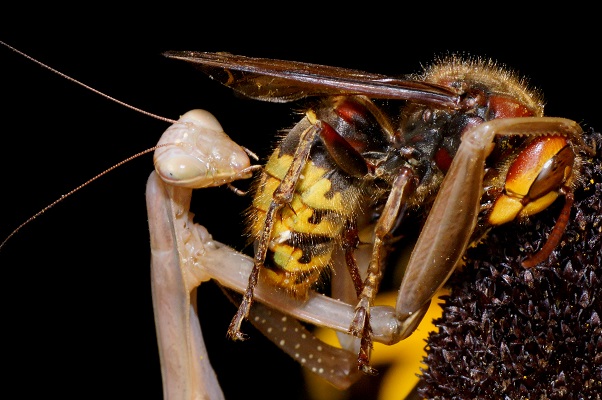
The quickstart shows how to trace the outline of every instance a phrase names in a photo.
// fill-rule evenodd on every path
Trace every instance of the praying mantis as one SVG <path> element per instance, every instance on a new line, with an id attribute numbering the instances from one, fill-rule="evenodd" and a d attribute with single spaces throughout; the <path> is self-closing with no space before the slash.
<path id="1" fill-rule="evenodd" d="M 261 357 L 265 357 L 266 353 L 262 348 L 257 348 L 256 343 L 254 346 L 253 353 L 258 353 Z M 103 264 L 101 260 L 97 259 L 93 264 L 88 263 L 88 265 L 91 269 L 95 268 L 96 263 Z M 133 244 L 129 237 L 128 239 L 122 239 L 126 242 L 127 246 L 131 246 Z M 73 239 L 66 239 L 64 235 L 62 240 L 67 242 L 71 242 L 73 245 Z M 110 240 L 118 242 L 121 241 L 113 236 Z M 289 378 L 285 383 L 289 388 L 291 383 Z M 258 356 L 249 355 L 246 357 L 251 358 Z M 302 378 L 297 373 L 297 379 L 299 380 Z M 145 240 L 145 245 L 148 246 L 148 239 Z M 292 360 L 287 360 L 288 364 L 292 364 Z M 207 300 L 208 301 L 212 302 L 211 297 Z M 107 238 L 112 235 L 108 235 L 104 237 Z M 223 220 L 220 220 L 219 223 L 223 223 Z M 232 196 L 232 193 L 228 193 L 228 195 Z M 215 292 L 214 294 L 208 296 L 215 296 Z M 293 364 L 297 368 L 299 367 L 295 364 Z M 76 254 L 72 255 L 77 258 Z M 111 190 L 115 190 L 113 187 Z M 103 242 L 101 240 L 99 243 Z M 87 239 L 94 240 L 89 238 Z M 145 282 L 148 284 L 148 281 Z M 88 133 L 92 133 L 88 131 Z M 148 247 L 146 250 L 148 251 Z M 158 366 L 158 360 L 157 363 Z M 207 314 L 209 313 L 204 313 Z"/>
<path id="2" fill-rule="evenodd" d="M 93 239 L 89 236 L 82 242 L 75 244 L 78 236 L 82 236 L 82 229 L 87 228 L 86 230 L 94 230 L 87 226 L 83 227 L 82 224 L 81 217 L 84 212 L 92 214 L 103 212 L 99 210 L 93 212 L 81 210 L 76 211 L 72 209 L 75 205 L 64 204 L 58 207 L 64 207 L 70 212 L 80 216 L 79 217 L 74 224 L 74 235 L 71 237 L 63 235 L 66 230 L 64 221 L 59 221 L 55 227 L 55 231 L 60 230 L 62 238 L 58 243 L 48 244 L 49 248 L 54 248 L 67 245 L 69 248 L 76 247 L 81 248 L 82 252 L 80 253 L 73 251 L 66 255 L 64 251 L 60 251 L 60 261 L 52 261 L 48 258 L 44 258 L 52 255 L 52 251 L 43 246 L 38 256 L 34 256 L 38 260 L 33 264 L 40 266 L 39 268 L 50 274 L 48 275 L 53 275 L 62 273 L 61 269 L 65 269 L 64 265 L 71 264 L 75 260 L 73 264 L 72 273 L 83 274 L 86 269 L 93 270 L 99 268 L 108 266 L 108 269 L 103 272 L 100 277 L 96 274 L 90 274 L 87 278 L 83 278 L 88 284 L 94 281 L 101 280 L 102 284 L 96 289 L 91 289 L 89 285 L 85 289 L 87 299 L 89 296 L 88 291 L 104 291 L 114 299 L 116 295 L 114 289 L 114 284 L 126 286 L 130 289 L 133 287 L 139 287 L 139 293 L 145 293 L 149 296 L 149 291 L 147 270 L 148 262 L 145 262 L 144 257 L 148 257 L 148 250 L 146 247 L 144 252 L 140 252 L 140 254 L 134 254 L 130 257 L 127 257 L 127 253 L 132 252 L 136 253 L 130 230 L 114 223 L 109 224 L 107 230 L 110 234 L 104 235 L 98 239 Z M 116 318 L 120 327 L 116 327 L 114 323 L 111 328 L 106 330 L 102 336 L 103 337 L 114 335 L 124 335 L 128 338 L 128 330 L 130 335 L 134 336 L 128 328 L 128 324 L 126 316 L 131 318 L 131 315 L 136 313 L 140 314 L 140 308 L 136 307 L 135 304 L 127 306 L 129 308 L 129 312 L 120 319 L 114 317 L 116 316 L 115 312 L 107 312 L 107 296 L 101 296 L 99 292 L 98 305 L 93 309 L 98 310 L 95 314 L 106 313 L 110 313 L 109 320 L 115 322 Z M 51 160 L 45 162 L 41 161 L 41 165 L 44 165 L 43 170 L 53 176 L 55 175 L 55 171 L 60 171 L 62 177 L 65 173 L 65 171 L 70 169 L 69 166 L 75 165 L 78 167 L 83 164 L 85 160 L 89 160 L 92 154 L 96 153 L 98 147 L 102 146 L 97 140 L 99 141 L 103 134 L 102 132 L 110 131 L 111 128 L 108 125 L 100 129 L 101 133 L 92 137 L 96 140 L 92 141 L 93 147 L 89 144 L 83 145 L 84 149 L 79 151 L 79 152 L 84 154 L 83 160 L 78 161 L 69 160 L 65 167 L 48 168 L 48 165 L 57 165 L 57 158 L 62 158 L 54 155 Z M 97 186 L 96 190 L 94 194 L 90 194 L 91 198 L 99 196 L 103 196 L 107 193 L 113 193 L 118 192 L 120 197 L 129 197 L 123 195 L 124 191 L 129 189 L 115 189 L 120 186 L 114 183 L 107 182 L 106 186 L 99 184 L 94 185 L 91 187 Z M 135 282 L 131 281 L 127 281 L 114 278 L 120 276 L 118 272 L 123 273 L 123 271 L 128 269 L 137 269 L 137 274 L 142 275 L 139 281 Z M 36 276 L 36 281 L 41 281 L 42 285 L 36 289 L 39 290 L 47 289 L 51 290 L 44 296 L 45 300 L 49 299 L 51 295 L 57 292 L 56 288 L 52 289 L 49 286 L 50 276 L 43 275 L 43 277 Z M 132 211 L 136 206 L 128 202 L 122 204 L 120 200 L 120 208 L 127 210 L 125 214 L 118 217 L 117 220 L 128 224 L 132 217 Z M 17 125 L 21 132 L 24 130 L 22 121 L 28 121 L 31 116 L 31 109 L 29 109 L 27 115 L 21 118 L 16 117 L 12 117 L 13 120 L 21 122 Z M 87 225 L 90 225 L 94 227 L 102 225 L 104 217 L 100 217 L 97 221 L 93 222 L 92 216 L 86 215 Z M 81 298 L 85 294 L 82 292 L 75 292 L 71 291 L 65 296 L 67 297 L 66 302 L 71 301 L 75 298 Z M 109 148 L 117 142 L 122 143 L 122 137 L 116 138 L 115 136 L 111 135 L 106 146 Z M 53 124 L 67 126 L 71 125 L 72 119 L 61 118 L 61 122 L 57 121 L 50 123 Z M 145 140 L 149 140 L 148 147 L 152 146 L 153 135 L 147 134 L 148 129 L 145 129 L 145 133 L 141 135 Z M 44 233 L 43 237 L 39 237 L 37 241 L 42 242 L 51 240 L 53 235 L 52 233 Z M 109 252 L 114 255 L 109 260 L 103 261 L 100 260 L 101 253 L 105 253 Z M 144 187 L 146 175 L 148 174 L 148 168 L 144 167 L 145 172 L 140 174 L 145 176 L 145 178 L 140 180 L 139 189 Z M 132 175 L 132 169 L 139 167 L 134 164 L 140 164 L 140 159 L 138 161 L 125 168 L 130 168 L 128 175 Z M 77 143 L 82 134 L 80 130 L 75 138 L 67 139 L 68 141 Z M 57 210 L 54 210 L 46 215 L 39 221 L 35 222 L 41 224 L 43 219 L 49 218 L 53 218 L 52 215 Z M 144 215 L 144 211 L 143 208 L 140 212 L 142 224 L 145 228 L 146 221 Z M 56 100 L 56 96 L 51 96 L 42 104 L 49 104 Z M 139 201 L 143 199 L 140 189 L 136 194 L 132 194 L 131 197 L 135 198 L 137 195 Z M 21 143 L 14 146 L 7 146 L 7 148 L 23 148 L 23 143 L 21 138 Z M 148 300 L 145 304 L 147 317 L 149 316 L 149 305 Z M 59 136 L 52 138 L 51 142 L 55 142 L 63 139 Z M 127 251 L 115 248 L 116 245 L 120 245 L 119 241 Z M 136 123 L 130 122 L 125 122 L 125 126 L 132 127 Z M 152 323 L 149 325 L 147 319 L 146 328 L 150 327 L 151 335 L 153 330 Z M 65 191 L 69 189 L 85 179 L 81 179 L 73 185 L 67 187 Z M 118 266 L 114 264 L 116 258 L 121 258 Z M 28 226 L 27 234 L 34 229 L 32 229 L 35 224 L 29 227 Z M 38 129 L 32 128 L 33 131 L 39 130 L 46 133 L 47 129 Z M 231 194 L 224 190 L 223 192 L 229 197 L 235 197 Z M 227 313 L 224 319 L 228 321 L 231 314 Z M 154 375 L 156 380 L 158 380 L 157 370 L 155 368 Z M 57 314 L 51 313 L 47 314 L 50 319 Z M 148 245 L 148 240 L 146 236 L 143 236 L 143 240 Z M 93 173 L 83 172 L 82 173 L 88 176 L 93 175 Z M 18 248 L 8 249 L 6 250 L 14 252 Z M 119 231 L 123 232 L 123 236 L 117 236 Z M 136 127 L 135 130 L 140 133 L 140 128 Z M 69 331 L 66 328 L 61 330 L 61 332 Z M 153 343 L 149 339 L 149 348 Z M 82 338 L 82 343 L 86 343 L 85 338 Z M 31 101 L 31 97 L 27 97 L 27 101 Z M 20 173 L 18 174 L 20 179 L 23 179 Z M 101 277 L 106 275 L 106 281 Z M 47 321 L 55 323 L 54 319 Z M 88 110 L 85 114 L 89 115 L 90 111 Z M 46 120 L 46 116 L 39 119 Z M 97 250 L 96 246 L 103 247 Z M 136 152 L 134 151 L 129 151 L 129 154 Z M 42 156 L 35 154 L 36 158 Z M 65 128 L 61 128 L 61 133 L 64 129 L 69 130 Z M 140 151 L 140 146 L 135 148 Z M 119 178 L 115 176 L 111 179 L 116 179 Z M 94 322 L 89 322 L 91 327 Z M 41 204 L 44 205 L 52 200 L 49 201 Z M 54 218 L 60 218 L 57 214 Z M 144 379 L 144 383 L 146 383 L 148 379 Z M 248 147 L 253 148 L 249 143 Z M 270 106 L 264 105 L 264 107 L 272 107 Z M 584 111 L 583 111 L 584 115 L 588 114 Z M 563 115 L 568 115 L 565 111 Z M 129 179 L 127 184 L 131 184 Z M 91 249 L 95 249 L 97 251 L 91 251 Z M 94 315 L 94 310 L 90 312 Z M 129 339 L 134 342 L 134 338 Z M 158 133 L 163 130 L 157 130 Z M 136 138 L 139 140 L 144 140 L 140 138 Z M 10 164 L 9 166 L 14 166 L 14 164 Z M 91 241 L 96 244 L 90 244 Z M 94 325 L 95 329 L 97 327 L 95 323 Z M 55 91 L 59 91 L 58 87 Z M 21 218 L 18 220 L 22 220 L 25 218 Z M 93 342 L 101 342 L 96 340 Z M 130 375 L 127 379 L 131 379 Z M 113 175 L 118 175 L 117 172 Z M 93 284 L 98 284 L 98 281 Z M 104 120 L 106 117 L 102 116 Z M 28 263 L 26 259 L 24 262 Z M 97 268 L 93 266 L 98 265 Z M 157 361 L 155 357 L 154 362 Z M 124 373 L 124 380 L 125 378 L 125 371 Z M 135 119 L 139 118 L 138 115 Z M 15 225 L 14 223 L 9 226 Z M 266 114 L 270 114 L 268 111 Z M 4 169 L 8 171 L 10 169 Z M 119 336 L 122 338 L 125 336 Z M 152 354 L 150 352 L 146 354 Z M 11 187 L 10 183 L 8 186 Z M 35 207 L 30 208 L 35 209 Z M 79 289 L 83 290 L 84 288 Z"/>
<path id="3" fill-rule="evenodd" d="M 109 179 L 96 188 L 116 201 L 110 201 L 96 211 L 98 216 L 87 216 L 89 225 L 80 225 L 76 219 L 66 220 L 95 204 L 96 190 L 89 191 L 87 196 L 73 203 L 66 202 L 47 213 L 29 228 L 40 222 L 40 232 L 15 236 L 4 250 L 2 265 L 21 265 L 28 269 L 34 265 L 46 264 L 35 273 L 39 277 L 30 283 L 33 297 L 29 307 L 35 308 L 37 317 L 31 320 L 19 318 L 16 308 L 13 340 L 26 338 L 25 332 L 36 332 L 38 346 L 21 346 L 15 357 L 14 380 L 28 375 L 29 362 L 19 366 L 22 361 L 39 357 L 40 367 L 46 369 L 44 360 L 51 362 L 57 357 L 68 360 L 74 367 L 67 370 L 73 377 L 71 393 L 98 385 L 110 376 L 100 368 L 95 375 L 93 358 L 121 360 L 111 374 L 114 384 L 105 385 L 107 397 L 119 385 L 128 393 L 146 393 L 160 399 L 162 390 L 150 288 L 150 251 L 148 225 L 144 197 L 146 181 L 152 169 L 152 155 L 130 162 L 129 168 L 122 168 L 123 180 Z M 169 124 L 148 118 L 141 118 L 143 129 L 134 120 L 141 115 L 132 112 L 133 120 L 121 120 L 127 125 L 141 129 L 137 144 L 131 142 L 132 148 L 116 136 L 109 144 L 92 138 L 107 137 L 111 124 L 110 109 L 121 110 L 120 106 L 105 108 L 110 102 L 92 100 L 90 104 L 77 112 L 80 97 L 101 100 L 81 88 L 71 93 L 75 100 L 50 111 L 59 93 L 67 99 L 70 95 L 60 89 L 65 80 L 49 74 L 57 86 L 33 78 L 16 84 L 48 89 L 35 96 L 40 119 L 47 122 L 34 127 L 37 119 L 27 117 L 31 97 L 16 86 L 14 96 L 8 93 L 9 84 L 4 85 L 6 92 L 13 100 L 10 120 L 14 122 L 13 128 L 23 133 L 21 122 L 27 120 L 32 132 L 40 132 L 39 137 L 51 139 L 28 154 L 42 165 L 54 164 L 58 171 L 79 170 L 74 176 L 60 173 L 55 179 L 61 189 L 40 183 L 38 195 L 31 193 L 22 197 L 33 200 L 33 204 L 20 204 L 18 200 L 10 206 L 18 215 L 7 214 L 1 224 L 5 233 L 25 220 L 27 212 L 41 208 L 98 172 L 97 166 L 85 166 L 84 160 L 46 152 L 50 145 L 64 140 L 80 142 L 88 158 L 99 151 L 115 145 L 122 149 L 105 161 L 106 167 L 145 148 L 152 147 Z M 257 333 L 254 343 L 235 350 L 219 328 L 213 334 L 209 328 L 205 340 L 222 344 L 210 345 L 210 352 L 239 355 L 244 359 L 275 354 L 275 362 L 291 371 L 298 371 L 298 365 Z M 234 308 L 217 288 L 209 284 L 199 295 L 200 301 L 210 302 L 212 306 L 201 316 L 211 324 L 227 328 L 228 319 Z M 221 219 L 214 220 L 214 226 L 224 224 L 236 227 L 236 232 L 221 231 L 241 242 L 239 211 L 226 211 Z M 6 71 L 23 71 L 30 67 L 33 74 L 39 69 L 7 51 L 2 57 Z M 86 126 L 87 122 L 77 117 L 67 117 L 71 113 L 85 115 L 95 107 L 94 123 L 88 126 L 84 134 L 80 128 L 62 133 L 48 127 L 64 125 Z M 212 190 L 214 195 L 242 211 L 242 198 L 223 188 Z M 21 258 L 24 248 L 33 241 L 39 241 L 40 260 L 31 262 Z M 61 287 L 63 279 L 79 271 L 84 273 L 85 286 Z M 75 299 L 85 299 L 90 313 L 81 313 L 71 302 Z M 5 143 L 6 148 L 20 148 L 24 143 L 16 136 Z M 116 221 L 135 218 L 126 234 Z M 18 158 L 4 158 L 5 166 L 18 165 Z M 223 377 L 232 365 L 222 359 Z M 251 381 L 251 377 L 244 377 L 245 363 L 238 363 L 243 379 Z M 89 257 L 93 242 L 99 251 L 95 256 Z M 22 281 L 25 276 L 19 276 L 15 274 L 6 279 Z M 72 110 L 62 116 L 58 114 L 64 106 Z M 55 331 L 43 327 L 48 324 L 60 327 Z M 89 348 L 90 354 L 82 355 L 78 349 Z M 47 137 L 42 131 L 57 133 L 56 137 Z M 291 372 L 300 385 L 302 376 Z M 10 183 L 16 191 L 26 190 L 26 186 L 17 190 L 17 184 Z M 43 330 L 48 342 L 37 335 Z M 24 102 L 17 104 L 20 94 L 24 95 Z M 91 369 L 86 372 L 77 366 L 84 365 Z M 155 57 L 162 63 L 160 53 L 156 50 Z M 49 384 L 55 378 L 48 373 L 47 377 Z M 79 229 L 87 230 L 85 240 Z M 47 313 L 43 311 L 44 303 L 50 308 Z M 213 356 L 218 367 L 220 358 Z M 96 343 L 90 348 L 89 341 Z"/>

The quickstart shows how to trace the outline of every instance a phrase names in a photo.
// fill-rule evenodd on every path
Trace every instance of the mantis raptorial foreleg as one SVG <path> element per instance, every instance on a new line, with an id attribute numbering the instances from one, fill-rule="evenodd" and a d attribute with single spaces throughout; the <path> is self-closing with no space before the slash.
<path id="1" fill-rule="evenodd" d="M 147 189 L 147 204 L 151 237 L 151 250 L 152 254 L 151 273 L 153 304 L 160 355 L 164 397 L 168 399 L 191 399 L 195 398 L 218 399 L 224 398 L 214 372 L 208 361 L 208 356 L 204 343 L 196 309 L 196 287 L 200 284 L 201 280 L 180 267 L 180 259 L 177 246 L 179 241 L 178 231 L 173 228 L 175 213 L 173 206 L 179 206 L 170 196 L 170 188 L 164 185 L 154 172 L 149 179 Z M 180 189 L 188 194 L 189 202 L 191 190 Z"/>
<path id="2" fill-rule="evenodd" d="M 165 399 L 222 399 L 223 395 L 214 372 L 208 360 L 196 309 L 196 288 L 209 278 L 202 266 L 203 254 L 208 251 L 210 236 L 202 227 L 195 227 L 189 209 L 193 189 L 171 186 L 158 177 L 171 181 L 178 180 L 186 185 L 206 186 L 227 183 L 229 179 L 219 175 L 232 171 L 229 175 L 233 179 L 250 176 L 249 172 L 240 172 L 251 165 L 244 151 L 230 142 L 215 119 L 206 112 L 195 110 L 185 115 L 164 134 L 160 143 L 174 143 L 171 148 L 161 147 L 154 153 L 158 173 L 153 173 L 149 178 L 147 188 L 147 205 L 151 238 L 151 280 L 154 312 L 160 355 Z"/>

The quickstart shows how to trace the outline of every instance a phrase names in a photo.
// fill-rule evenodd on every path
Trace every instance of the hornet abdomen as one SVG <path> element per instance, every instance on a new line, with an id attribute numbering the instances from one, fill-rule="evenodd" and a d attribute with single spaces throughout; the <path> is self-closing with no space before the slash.
<path id="1" fill-rule="evenodd" d="M 263 272 L 264 276 L 271 283 L 288 291 L 295 297 L 305 298 L 310 288 L 320 281 L 321 277 L 329 273 L 332 253 L 339 244 L 346 221 L 353 220 L 359 211 L 361 203 L 361 190 L 352 178 L 339 169 L 318 141 L 313 147 L 308 161 L 304 166 L 294 190 L 292 201 L 278 210 L 275 216 Z M 284 178 L 291 164 L 302 133 L 311 125 L 307 117 L 297 124 L 285 137 L 271 156 L 265 167 L 261 177 L 257 182 L 256 192 L 250 213 L 249 233 L 254 240 L 258 240 L 264 227 L 267 211 L 272 201 L 274 193 Z"/>

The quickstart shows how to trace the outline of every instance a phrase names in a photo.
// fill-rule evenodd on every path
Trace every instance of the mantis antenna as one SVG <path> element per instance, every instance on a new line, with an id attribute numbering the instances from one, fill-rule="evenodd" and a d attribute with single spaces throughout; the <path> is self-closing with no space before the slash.
<path id="1" fill-rule="evenodd" d="M 9 239 L 19 232 L 22 228 L 50 209 L 70 196 L 106 174 L 128 162 L 143 155 L 153 152 L 158 148 L 169 144 L 163 144 L 161 145 L 152 147 L 131 156 L 107 169 L 68 192 L 46 206 L 26 220 L 11 232 L 0 244 L 0 252 Z M 177 121 L 154 114 L 133 106 L 108 95 L 73 78 L 43 63 L 0 40 L 0 44 L 33 62 L 50 71 L 95 93 L 105 98 L 142 114 L 158 120 L 172 124 Z"/>
<path id="2" fill-rule="evenodd" d="M 108 173 L 128 162 L 143 155 L 153 152 L 158 148 L 174 144 L 172 143 L 163 143 L 163 144 L 152 147 L 133 155 L 105 170 L 60 197 L 56 200 L 46 206 L 26 220 L 11 232 L 0 244 L 0 252 L 8 240 L 18 233 L 22 228 L 56 205 L 83 188 Z M 177 121 L 140 109 L 106 94 L 71 77 L 45 64 L 0 40 L 0 44 L 42 67 L 107 99 L 137 112 L 155 119 L 174 125 Z M 229 184 L 227 186 L 238 195 L 243 195 L 246 193 Z M 257 161 L 257 155 L 248 149 L 243 148 L 247 154 Z"/>
<path id="3" fill-rule="evenodd" d="M 133 106 L 127 103 L 123 102 L 104 93 L 73 78 L 43 63 L 0 40 L 0 44 L 33 62 L 50 71 L 99 95 L 116 103 L 142 114 L 171 124 L 175 123 L 177 121 L 154 114 Z"/>

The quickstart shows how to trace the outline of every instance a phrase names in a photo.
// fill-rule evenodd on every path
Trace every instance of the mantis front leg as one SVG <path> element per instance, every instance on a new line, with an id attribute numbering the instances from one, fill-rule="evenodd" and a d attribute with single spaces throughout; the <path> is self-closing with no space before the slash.
<path id="1" fill-rule="evenodd" d="M 203 255 L 211 239 L 206 230 L 195 226 L 188 211 L 192 194 L 192 189 L 169 185 L 165 181 L 201 187 L 226 183 L 239 177 L 249 177 L 250 173 L 244 171 L 250 164 L 248 157 L 239 147 L 233 146 L 215 119 L 208 113 L 196 109 L 187 114 L 164 134 L 159 145 L 173 143 L 173 148 L 159 147 L 155 155 L 158 173 L 152 172 L 147 185 L 147 205 L 151 238 L 151 280 L 155 320 L 159 347 L 165 399 L 223 399 L 224 397 L 207 355 L 198 318 L 196 303 L 196 291 L 200 283 L 210 278 L 202 267 Z M 200 141 L 204 146 L 196 146 Z"/>
<path id="2" fill-rule="evenodd" d="M 214 372 L 209 362 L 207 353 L 202 336 L 196 305 L 196 288 L 200 283 L 200 279 L 187 273 L 187 269 L 181 267 L 181 261 L 178 246 L 181 238 L 174 226 L 176 213 L 173 206 L 179 206 L 170 195 L 174 195 L 174 190 L 162 182 L 154 171 L 149 178 L 147 189 L 147 204 L 151 237 L 151 279 L 154 313 L 160 354 L 164 399 L 223 399 L 224 397 Z M 189 193 L 188 202 L 192 190 L 179 190 Z"/>

